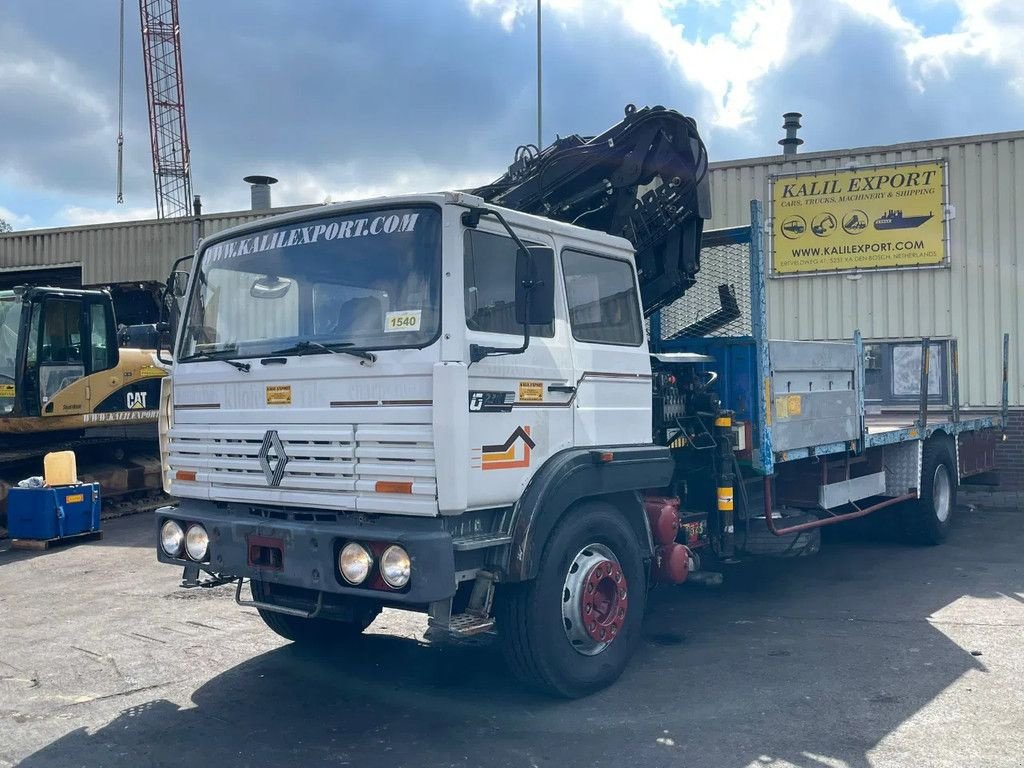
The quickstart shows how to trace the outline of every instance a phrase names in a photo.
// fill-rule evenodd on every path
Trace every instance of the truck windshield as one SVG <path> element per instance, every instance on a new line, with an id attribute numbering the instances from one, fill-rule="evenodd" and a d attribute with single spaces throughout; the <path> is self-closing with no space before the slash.
<path id="1" fill-rule="evenodd" d="M 377 350 L 427 346 L 438 337 L 440 318 L 440 211 L 434 207 L 422 206 L 350 213 L 273 226 L 210 245 L 201 252 L 188 306 L 179 359 L 202 356 L 249 357 L 270 355 L 304 341 L 353 350 Z"/>
<path id="2" fill-rule="evenodd" d="M 18 337 L 22 308 L 21 297 L 9 291 L 0 293 L 0 414 L 8 413 L 13 409 L 15 393 L 15 367 Z"/>

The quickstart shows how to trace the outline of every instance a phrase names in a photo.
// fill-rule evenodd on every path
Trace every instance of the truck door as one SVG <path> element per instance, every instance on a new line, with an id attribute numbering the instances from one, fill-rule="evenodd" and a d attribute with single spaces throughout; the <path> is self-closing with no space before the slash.
<path id="1" fill-rule="evenodd" d="M 575 441 L 577 446 L 594 445 L 646 444 L 652 442 L 651 411 L 651 375 L 650 360 L 645 340 L 634 267 L 630 261 L 609 255 L 602 255 L 564 247 L 560 256 L 567 301 L 577 390 L 573 412 Z"/>
<path id="2" fill-rule="evenodd" d="M 504 356 L 491 356 L 471 365 L 468 372 L 470 455 L 468 502 L 470 508 L 507 504 L 518 498 L 530 477 L 553 453 L 573 445 L 573 424 L 571 408 L 574 381 L 570 343 L 563 310 L 556 309 L 555 323 L 531 327 L 529 348 L 523 353 Z M 524 328 L 516 323 L 514 295 L 517 245 L 507 235 L 484 231 L 482 227 L 466 231 L 464 243 L 464 287 L 468 344 L 508 348 L 521 347 Z M 552 247 L 552 242 L 533 236 L 523 239 L 527 246 Z M 537 253 L 553 259 L 553 251 Z"/>

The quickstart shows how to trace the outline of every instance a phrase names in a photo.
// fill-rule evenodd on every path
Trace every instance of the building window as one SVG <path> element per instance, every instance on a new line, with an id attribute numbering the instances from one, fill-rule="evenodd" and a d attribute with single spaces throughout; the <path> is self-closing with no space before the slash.
<path id="1" fill-rule="evenodd" d="M 893 406 L 916 405 L 920 402 L 920 376 L 922 344 L 918 341 L 906 340 L 895 342 L 868 342 L 864 348 L 865 388 L 865 400 L 870 403 Z M 949 404 L 948 341 L 938 341 L 929 343 L 928 402 L 934 404 Z"/>
<path id="2" fill-rule="evenodd" d="M 568 250 L 562 252 L 562 261 L 571 325 L 574 337 L 579 341 L 609 344 L 637 346 L 643 342 L 643 332 L 633 268 L 627 261 Z"/>

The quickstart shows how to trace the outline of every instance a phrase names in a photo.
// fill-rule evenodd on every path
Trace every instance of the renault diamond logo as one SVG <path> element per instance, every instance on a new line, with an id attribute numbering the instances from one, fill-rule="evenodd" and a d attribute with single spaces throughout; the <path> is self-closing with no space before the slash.
<path id="1" fill-rule="evenodd" d="M 265 434 L 262 445 L 258 454 L 260 465 L 265 475 L 269 486 L 276 487 L 280 485 L 289 459 L 286 453 L 282 442 L 276 430 L 268 430 Z"/>

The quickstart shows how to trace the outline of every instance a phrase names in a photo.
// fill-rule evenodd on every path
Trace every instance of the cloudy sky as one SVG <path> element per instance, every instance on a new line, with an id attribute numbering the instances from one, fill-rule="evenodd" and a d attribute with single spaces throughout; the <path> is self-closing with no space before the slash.
<path id="1" fill-rule="evenodd" d="M 516 145 L 535 140 L 535 0 L 180 0 L 184 72 L 194 185 L 208 211 L 237 210 L 248 206 L 247 173 L 276 175 L 275 204 L 313 203 L 401 191 L 455 188 L 489 180 L 504 170 Z M 1024 128 L 1024 3 L 1019 0 L 544 0 L 544 135 L 599 132 L 620 119 L 625 103 L 664 104 L 696 117 L 714 161 L 775 153 L 784 111 L 803 111 L 805 150 L 841 148 Z M 137 2 L 126 1 L 125 204 L 115 205 L 118 56 L 118 0 L 4 0 L 0 21 L 0 217 L 21 229 L 154 216 L 152 177 Z"/>

